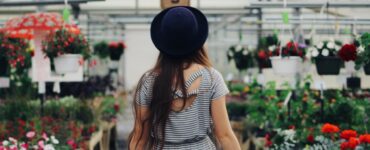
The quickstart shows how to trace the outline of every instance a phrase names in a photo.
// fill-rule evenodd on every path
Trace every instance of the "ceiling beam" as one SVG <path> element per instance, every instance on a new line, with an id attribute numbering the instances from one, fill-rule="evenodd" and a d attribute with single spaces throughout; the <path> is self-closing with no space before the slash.
<path id="1" fill-rule="evenodd" d="M 0 2 L 0 7 L 11 7 L 28 6 L 37 6 L 54 5 L 60 5 L 65 4 L 64 0 L 51 0 L 35 1 L 31 1 L 27 0 L 29 1 L 4 1 Z M 86 3 L 96 1 L 106 1 L 104 0 L 68 0 L 68 4 L 73 4 Z"/>

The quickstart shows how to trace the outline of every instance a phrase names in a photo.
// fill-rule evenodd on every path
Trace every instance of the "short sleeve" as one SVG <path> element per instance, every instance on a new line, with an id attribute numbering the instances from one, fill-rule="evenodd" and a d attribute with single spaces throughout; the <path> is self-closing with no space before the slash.
<path id="1" fill-rule="evenodd" d="M 142 77 L 141 81 L 142 80 L 139 84 L 139 88 L 136 94 L 136 100 L 135 100 L 138 105 L 143 106 L 149 106 L 151 101 L 152 90 L 152 86 L 153 76 L 148 73 L 147 73 Z"/>
<path id="2" fill-rule="evenodd" d="M 226 95 L 229 93 L 229 90 L 225 83 L 225 82 L 220 72 L 214 69 L 213 70 L 211 74 L 212 78 L 211 95 L 211 100 L 214 100 Z"/>

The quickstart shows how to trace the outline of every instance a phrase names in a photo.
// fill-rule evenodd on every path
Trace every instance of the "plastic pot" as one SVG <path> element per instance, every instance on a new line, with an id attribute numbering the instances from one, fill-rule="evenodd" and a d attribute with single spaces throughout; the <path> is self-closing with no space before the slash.
<path id="1" fill-rule="evenodd" d="M 302 68 L 302 58 L 301 58 L 297 56 L 285 57 L 273 56 L 275 57 L 270 57 L 272 65 L 272 67 L 274 71 L 274 73 L 282 75 L 292 75 L 296 74 L 300 72 Z"/>
<path id="2" fill-rule="evenodd" d="M 340 69 L 342 64 L 342 60 L 338 57 L 320 57 L 315 59 L 315 63 L 318 75 L 338 75 L 340 73 Z"/>
<path id="3" fill-rule="evenodd" d="M 353 89 L 357 89 L 361 88 L 361 78 L 357 77 L 349 77 L 349 79 L 348 77 L 346 81 L 347 85 L 347 88 Z"/>
<path id="4" fill-rule="evenodd" d="M 8 62 L 5 57 L 1 56 L 0 57 L 0 77 L 4 77 L 8 76 L 9 66 Z"/>
<path id="5" fill-rule="evenodd" d="M 58 74 L 75 73 L 77 72 L 81 64 L 80 63 L 81 58 L 82 60 L 82 56 L 79 54 L 63 54 L 65 55 L 61 55 L 55 58 L 54 57 L 55 72 Z"/>
<path id="6" fill-rule="evenodd" d="M 364 67 L 364 71 L 366 75 L 370 75 L 370 62 L 368 65 L 367 63 Z"/>

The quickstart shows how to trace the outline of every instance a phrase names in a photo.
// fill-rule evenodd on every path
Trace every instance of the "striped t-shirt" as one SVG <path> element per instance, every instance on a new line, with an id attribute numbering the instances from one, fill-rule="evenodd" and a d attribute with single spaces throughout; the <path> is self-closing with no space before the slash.
<path id="1" fill-rule="evenodd" d="M 172 148 L 179 149 L 198 149 L 204 147 L 206 147 L 210 149 L 214 149 L 214 145 L 211 141 L 207 136 L 211 129 L 212 120 L 210 111 L 211 101 L 219 98 L 226 95 L 229 91 L 221 75 L 218 71 L 213 68 L 203 68 L 191 74 L 189 78 L 185 84 L 187 88 L 198 78 L 201 77 L 200 85 L 196 90 L 186 93 L 190 96 L 195 95 L 196 97 L 192 104 L 188 107 L 178 112 L 172 111 L 170 112 L 168 120 L 166 124 L 165 133 L 165 142 L 172 143 L 181 143 L 186 140 L 204 137 L 207 137 L 206 139 L 197 143 L 187 144 L 179 144 Z M 155 73 L 146 73 L 143 78 L 143 81 L 136 100 L 136 103 L 142 106 L 146 106 L 150 105 L 151 101 L 153 85 L 156 77 Z M 165 145 L 163 149 L 171 149 L 171 145 Z M 176 92 L 175 96 L 181 97 L 182 93 Z M 216 109 L 211 111 L 217 111 Z"/>

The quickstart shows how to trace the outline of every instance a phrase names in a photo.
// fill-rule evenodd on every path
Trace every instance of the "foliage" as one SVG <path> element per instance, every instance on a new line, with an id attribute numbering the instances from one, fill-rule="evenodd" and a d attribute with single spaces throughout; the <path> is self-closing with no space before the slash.
<path id="1" fill-rule="evenodd" d="M 76 34 L 68 30 L 64 29 L 61 29 L 54 32 L 52 32 L 48 35 L 43 43 L 43 47 L 42 49 L 45 54 L 52 60 L 56 57 L 57 57 L 64 54 L 81 54 L 85 59 L 89 57 L 90 55 L 90 50 L 89 45 L 85 37 L 81 34 Z"/>
<path id="2" fill-rule="evenodd" d="M 360 51 L 359 52 L 357 55 L 356 64 L 356 69 L 358 69 L 370 63 L 370 33 L 364 33 L 359 39 L 361 44 L 360 49 L 364 49 Z"/>
<path id="3" fill-rule="evenodd" d="M 227 57 L 229 62 L 232 60 L 234 60 L 236 67 L 239 71 L 242 71 L 255 66 L 255 62 L 254 57 L 255 57 L 251 50 L 249 50 L 240 45 L 235 45 L 237 46 L 231 46 L 227 52 Z"/>
<path id="4" fill-rule="evenodd" d="M 108 47 L 108 43 L 104 41 L 102 41 L 100 42 L 95 44 L 94 47 L 94 54 L 95 54 L 101 58 L 105 58 L 109 57 L 110 52 Z"/>

